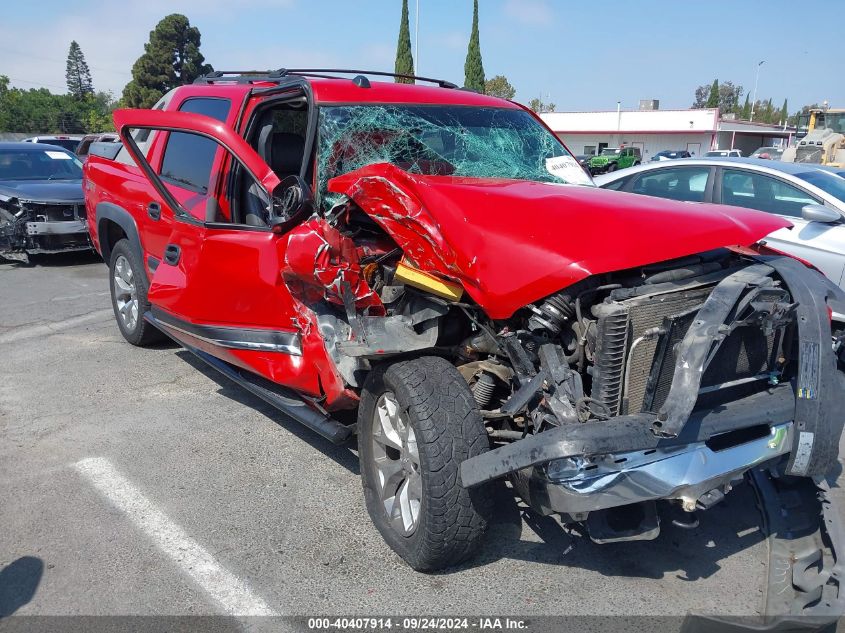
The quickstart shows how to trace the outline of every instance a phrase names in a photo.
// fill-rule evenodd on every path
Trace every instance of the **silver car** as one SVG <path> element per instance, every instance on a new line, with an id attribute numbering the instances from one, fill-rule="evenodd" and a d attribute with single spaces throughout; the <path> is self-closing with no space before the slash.
<path id="1" fill-rule="evenodd" d="M 811 165 L 757 159 L 701 158 L 647 164 L 595 177 L 595 183 L 602 188 L 692 202 L 707 202 L 755 209 L 782 216 L 795 226 L 775 231 L 764 240 L 772 247 L 810 262 L 841 287 L 845 288 L 845 179 L 836 172 Z"/>

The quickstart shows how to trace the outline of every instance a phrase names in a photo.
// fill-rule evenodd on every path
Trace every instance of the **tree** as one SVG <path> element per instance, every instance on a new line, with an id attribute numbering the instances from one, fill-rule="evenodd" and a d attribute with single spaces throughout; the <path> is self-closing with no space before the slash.
<path id="1" fill-rule="evenodd" d="M 719 84 L 718 79 L 714 79 L 710 89 L 706 104 L 706 108 L 717 108 L 719 105 Z"/>
<path id="2" fill-rule="evenodd" d="M 403 0 L 401 13 L 399 34 L 394 71 L 397 74 L 410 75 L 414 75 L 414 62 L 411 47 L 411 43 L 409 25 L 409 19 L 408 4 L 407 0 Z M 396 83 L 415 83 L 413 79 L 395 78 Z"/>
<path id="3" fill-rule="evenodd" d="M 149 42 L 144 45 L 145 52 L 136 61 L 132 69 L 132 80 L 124 87 L 123 100 L 128 107 L 149 108 L 165 93 L 175 87 L 189 83 L 201 75 L 212 71 L 212 67 L 208 65 L 200 51 L 201 34 L 197 28 L 191 26 L 188 18 L 180 14 L 171 14 L 162 19 L 150 33 Z"/>
<path id="4" fill-rule="evenodd" d="M 81 48 L 77 42 L 73 40 L 70 45 L 66 65 L 66 74 L 67 90 L 70 95 L 77 99 L 82 99 L 89 95 L 93 95 L 94 91 L 90 71 Z"/>
<path id="5" fill-rule="evenodd" d="M 545 103 L 539 98 L 533 98 L 529 103 L 529 108 L 537 113 L 545 113 L 554 112 L 556 109 L 556 104 L 552 103 Z"/>
<path id="6" fill-rule="evenodd" d="M 480 41 L 478 23 L 478 0 L 474 0 L 472 28 L 465 65 L 465 87 L 483 94 L 485 87 L 485 77 L 480 47 Z"/>
<path id="7" fill-rule="evenodd" d="M 779 115 L 779 124 L 784 125 L 788 122 L 788 104 L 787 99 L 785 99 Z"/>
<path id="8" fill-rule="evenodd" d="M 739 100 L 743 92 L 742 86 L 736 86 L 730 81 L 725 81 L 719 85 L 718 94 L 718 106 L 722 114 L 737 112 L 739 105 Z"/>
<path id="9" fill-rule="evenodd" d="M 111 114 L 115 104 L 110 94 L 101 92 L 87 95 L 81 100 L 70 94 L 54 94 L 45 88 L 24 90 L 10 86 L 8 77 L 0 76 L 0 132 L 23 132 L 32 134 L 81 133 L 108 131 L 112 129 Z"/>
<path id="10" fill-rule="evenodd" d="M 743 106 L 741 110 L 740 117 L 743 120 L 749 120 L 750 116 L 751 108 L 750 102 L 749 95 L 746 94 L 746 98 Z"/>
<path id="11" fill-rule="evenodd" d="M 510 100 L 514 99 L 516 92 L 515 88 L 510 84 L 507 78 L 503 75 L 497 75 L 486 81 L 484 87 L 484 94 Z"/>
<path id="12" fill-rule="evenodd" d="M 691 107 L 694 109 L 701 109 L 705 108 L 710 92 L 711 86 L 708 84 L 697 86 L 695 93 L 695 100 Z"/>

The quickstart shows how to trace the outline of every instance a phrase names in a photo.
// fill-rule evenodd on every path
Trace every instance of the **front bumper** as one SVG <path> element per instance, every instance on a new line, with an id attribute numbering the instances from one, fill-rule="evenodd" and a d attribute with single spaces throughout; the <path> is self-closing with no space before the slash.
<path id="1" fill-rule="evenodd" d="M 793 427 L 791 422 L 770 427 L 766 435 L 744 443 L 720 449 L 703 442 L 683 446 L 603 455 L 596 459 L 567 458 L 550 462 L 544 467 L 536 467 L 529 481 L 530 500 L 542 514 L 559 513 L 584 513 L 647 501 L 662 499 L 679 500 L 688 511 L 694 509 L 698 501 L 714 490 L 721 489 L 741 478 L 748 469 L 780 458 L 791 451 Z"/>
<path id="2" fill-rule="evenodd" d="M 845 374 L 837 370 L 831 339 L 828 310 L 845 310 L 845 294 L 819 274 L 786 257 L 760 257 L 759 262 L 727 277 L 714 288 L 677 348 L 675 372 L 670 391 L 660 411 L 617 416 L 603 422 L 564 425 L 503 446 L 461 463 L 461 483 L 468 488 L 515 472 L 528 477 L 531 506 L 541 512 L 581 513 L 658 499 L 679 499 L 692 508 L 704 494 L 730 483 L 752 467 L 787 456 L 786 474 L 809 477 L 825 475 L 836 462 L 845 409 Z M 799 374 L 794 384 L 785 383 L 707 410 L 695 409 L 707 356 L 719 346 L 735 305 L 757 288 L 767 288 L 775 271 L 783 280 L 796 303 L 795 316 Z M 781 318 L 772 306 L 771 318 Z"/>
<path id="3" fill-rule="evenodd" d="M 87 234 L 87 222 L 84 220 L 72 220 L 68 221 L 61 221 L 29 222 L 25 223 L 26 234 L 30 236 L 53 235 L 76 235 L 83 236 Z"/>

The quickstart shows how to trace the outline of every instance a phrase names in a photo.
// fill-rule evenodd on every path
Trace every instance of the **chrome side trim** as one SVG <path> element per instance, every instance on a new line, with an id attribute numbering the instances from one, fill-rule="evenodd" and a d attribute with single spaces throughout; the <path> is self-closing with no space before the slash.
<path id="1" fill-rule="evenodd" d="M 152 313 L 146 317 L 156 326 L 180 333 L 213 345 L 229 349 L 237 349 L 274 352 L 297 356 L 302 356 L 301 337 L 299 333 L 283 331 L 240 328 L 225 326 L 211 326 L 195 324 L 185 321 L 153 306 Z"/>

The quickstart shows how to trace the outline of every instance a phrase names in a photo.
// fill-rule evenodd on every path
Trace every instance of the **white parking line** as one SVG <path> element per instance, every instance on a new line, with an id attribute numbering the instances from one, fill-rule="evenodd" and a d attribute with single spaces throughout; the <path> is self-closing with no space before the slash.
<path id="1" fill-rule="evenodd" d="M 38 336 L 46 336 L 81 325 L 100 321 L 104 321 L 109 318 L 113 318 L 114 314 L 112 309 L 100 310 L 55 322 L 51 322 L 42 324 L 22 327 L 0 334 L 0 344 L 17 341 Z"/>
<path id="2" fill-rule="evenodd" d="M 214 599 L 220 604 L 227 614 L 235 616 L 274 616 L 279 614 L 253 593 L 243 581 L 217 563 L 210 553 L 187 535 L 183 529 L 173 522 L 151 502 L 105 458 L 87 458 L 75 464 L 75 468 L 83 475 L 114 505 L 123 512 L 143 531 Z"/>

